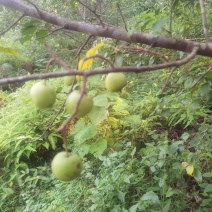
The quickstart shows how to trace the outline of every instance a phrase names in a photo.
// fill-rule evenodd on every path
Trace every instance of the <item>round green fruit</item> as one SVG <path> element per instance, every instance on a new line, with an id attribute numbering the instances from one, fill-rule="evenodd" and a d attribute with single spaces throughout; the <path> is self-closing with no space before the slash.
<path id="1" fill-rule="evenodd" d="M 67 86 L 73 85 L 72 84 L 74 81 L 75 77 L 73 76 L 68 76 L 64 77 L 64 84 Z"/>
<path id="2" fill-rule="evenodd" d="M 93 105 L 93 101 L 91 97 L 86 95 L 85 94 L 82 98 L 78 108 L 78 111 L 76 115 L 78 117 L 82 117 L 88 114 L 92 109 Z M 67 99 L 65 104 L 67 112 L 71 114 L 74 110 L 77 103 L 80 97 L 80 92 L 75 90 L 71 93 L 70 93 Z"/>
<path id="3" fill-rule="evenodd" d="M 47 108 L 51 106 L 55 103 L 56 97 L 56 92 L 54 87 L 46 82 L 47 81 L 40 81 L 42 82 L 38 82 L 33 85 L 30 91 L 30 95 L 35 105 L 39 108 Z"/>
<path id="4" fill-rule="evenodd" d="M 106 77 L 105 81 L 105 85 L 107 90 L 113 92 L 117 92 L 123 90 L 121 89 L 127 85 L 127 80 L 124 74 L 122 73 L 109 73 Z"/>
<path id="5" fill-rule="evenodd" d="M 75 179 L 80 176 L 82 169 L 82 161 L 80 157 L 71 153 L 68 153 L 64 151 L 56 154 L 56 155 L 53 159 L 51 164 L 52 172 L 56 178 L 62 181 L 70 181 Z"/>

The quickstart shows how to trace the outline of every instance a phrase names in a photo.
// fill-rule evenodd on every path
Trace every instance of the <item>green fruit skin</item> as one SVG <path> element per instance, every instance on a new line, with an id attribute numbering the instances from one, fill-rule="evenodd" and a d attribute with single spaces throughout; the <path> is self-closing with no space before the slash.
<path id="1" fill-rule="evenodd" d="M 93 101 L 91 97 L 86 95 L 85 94 L 82 98 L 78 108 L 78 111 L 76 115 L 78 117 L 82 117 L 88 114 L 92 109 L 93 105 Z M 67 112 L 71 114 L 75 108 L 75 104 L 76 105 L 78 100 L 80 97 L 80 92 L 75 90 L 71 93 L 70 93 L 67 99 L 65 104 Z"/>
<path id="2" fill-rule="evenodd" d="M 75 77 L 71 76 L 68 76 L 64 77 L 64 83 L 67 87 L 68 86 L 72 85 L 73 81 L 74 81 Z"/>
<path id="3" fill-rule="evenodd" d="M 105 85 L 107 90 L 113 92 L 117 92 L 122 90 L 127 84 L 127 80 L 124 74 L 122 73 L 109 73 L 106 77 L 105 81 Z"/>
<path id="4" fill-rule="evenodd" d="M 47 108 L 51 106 L 55 103 L 56 97 L 56 92 L 53 86 L 44 81 L 40 82 L 38 82 L 32 86 L 31 90 L 30 91 L 30 95 L 32 99 L 32 100 L 37 107 L 43 109 L 43 108 Z"/>
<path id="5" fill-rule="evenodd" d="M 56 155 L 53 159 L 51 164 L 52 172 L 56 178 L 62 181 L 70 181 L 75 179 L 80 176 L 82 169 L 82 161 L 80 157 L 76 155 L 63 151 L 56 154 Z"/>

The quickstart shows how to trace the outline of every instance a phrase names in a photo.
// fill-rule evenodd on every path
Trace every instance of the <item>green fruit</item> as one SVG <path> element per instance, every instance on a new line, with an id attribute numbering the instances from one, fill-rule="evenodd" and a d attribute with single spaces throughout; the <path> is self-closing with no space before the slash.
<path id="1" fill-rule="evenodd" d="M 51 165 L 52 171 L 56 178 L 62 181 L 69 181 L 73 180 L 78 177 L 79 177 L 82 170 L 82 161 L 79 156 L 75 155 L 71 153 L 68 153 L 64 151 L 56 154 L 56 155 L 53 159 Z"/>
<path id="2" fill-rule="evenodd" d="M 92 109 L 93 105 L 93 101 L 91 97 L 86 95 L 85 94 L 82 98 L 78 108 L 78 111 L 76 115 L 78 117 L 82 117 L 88 114 Z M 68 96 L 65 104 L 67 112 L 71 114 L 74 110 L 79 98 L 80 98 L 80 92 L 75 90 L 73 92 L 68 95 L 70 96 Z"/>
<path id="3" fill-rule="evenodd" d="M 109 73 L 106 77 L 105 81 L 105 85 L 107 90 L 113 92 L 117 92 L 123 90 L 121 89 L 127 85 L 127 81 L 125 75 L 122 73 Z"/>
<path id="4" fill-rule="evenodd" d="M 64 83 L 67 87 L 68 86 L 72 85 L 73 81 L 74 83 L 75 77 L 73 76 L 68 76 L 64 77 Z"/>
<path id="5" fill-rule="evenodd" d="M 30 91 L 30 95 L 35 105 L 39 108 L 47 108 L 51 106 L 55 103 L 56 97 L 56 92 L 53 86 L 49 84 L 45 81 L 40 81 L 42 82 L 37 82 L 37 83 L 33 85 Z"/>

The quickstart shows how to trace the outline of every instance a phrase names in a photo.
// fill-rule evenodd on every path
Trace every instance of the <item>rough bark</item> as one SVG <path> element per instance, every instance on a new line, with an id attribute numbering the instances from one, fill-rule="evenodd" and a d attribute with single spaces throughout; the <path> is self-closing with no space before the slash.
<path id="1" fill-rule="evenodd" d="M 41 10 L 37 10 L 37 8 L 27 5 L 18 0 L 0 0 L 0 5 L 5 6 L 23 13 L 23 15 L 33 17 L 58 26 L 63 27 L 66 29 L 84 33 L 95 36 L 110 38 L 124 41 L 144 44 L 148 45 L 152 47 L 159 47 L 169 49 L 177 50 L 185 52 L 191 52 L 195 45 L 199 45 L 199 49 L 197 54 L 204 56 L 212 57 L 212 43 L 199 43 L 186 40 L 169 37 L 158 36 L 150 34 L 137 32 L 130 33 L 123 29 L 113 26 L 109 26 L 105 24 L 104 26 L 100 25 L 95 25 L 83 22 L 77 21 L 72 20 L 55 15 Z"/>

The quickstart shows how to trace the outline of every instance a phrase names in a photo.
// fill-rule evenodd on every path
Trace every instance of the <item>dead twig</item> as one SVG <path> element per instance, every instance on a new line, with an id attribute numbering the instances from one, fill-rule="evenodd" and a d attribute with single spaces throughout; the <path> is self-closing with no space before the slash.
<path id="1" fill-rule="evenodd" d="M 166 81 L 163 86 L 160 92 L 160 94 L 162 94 L 166 88 L 169 81 L 172 75 L 176 69 L 178 67 L 173 67 L 166 80 Z"/>

